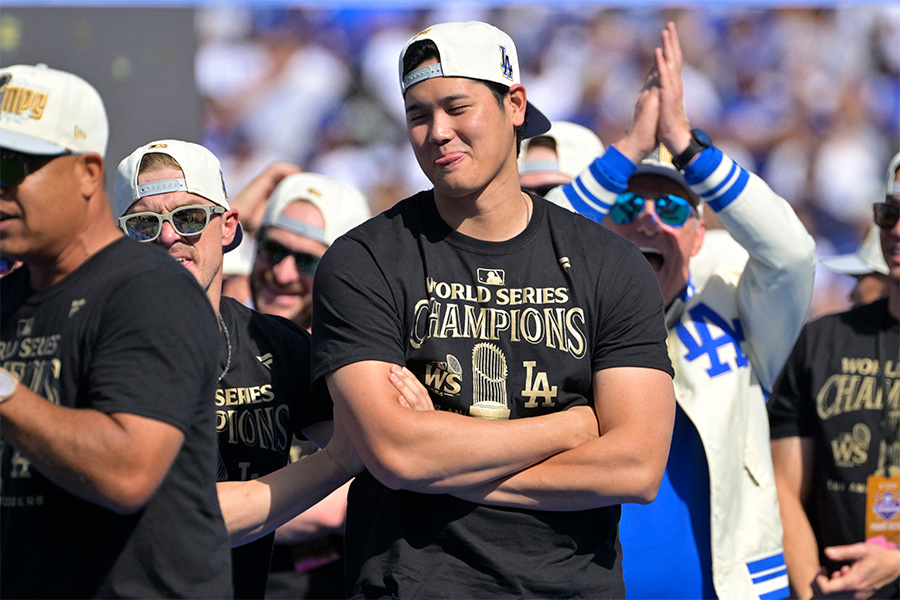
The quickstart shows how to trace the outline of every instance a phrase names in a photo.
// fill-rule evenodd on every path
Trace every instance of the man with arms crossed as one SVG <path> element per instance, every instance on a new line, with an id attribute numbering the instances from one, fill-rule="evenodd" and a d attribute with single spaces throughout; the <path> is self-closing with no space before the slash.
<path id="1" fill-rule="evenodd" d="M 44 67 L 19 65 L 0 70 L 0 153 L 0 254 L 25 262 L 2 280 L 0 338 L 0 433 L 2 440 L 0 527 L 0 596 L 7 598 L 175 597 L 220 598 L 231 597 L 228 540 L 215 490 L 216 456 L 213 407 L 216 361 L 209 351 L 218 341 L 214 314 L 196 281 L 164 254 L 126 239 L 114 225 L 103 183 L 108 124 L 103 103 L 95 89 L 76 75 Z"/>
<path id="2" fill-rule="evenodd" d="M 674 411 L 672 373 L 665 350 L 661 295 L 648 265 L 634 246 L 591 222 L 520 190 L 516 156 L 520 138 L 546 133 L 550 123 L 527 102 L 513 42 L 505 33 L 483 22 L 437 24 L 411 39 L 400 56 L 409 138 L 420 165 L 435 187 L 405 200 L 338 239 L 325 254 L 316 275 L 313 318 L 314 377 L 325 377 L 335 401 L 335 416 L 344 418 L 367 469 L 351 484 L 346 533 L 347 593 L 362 597 L 624 596 L 617 531 L 620 502 L 650 502 L 657 490 L 667 454 Z M 659 94 L 650 84 L 640 92 L 632 130 L 616 143 L 619 151 L 637 161 L 654 147 Z M 437 410 L 411 411 L 398 401 L 397 373 L 407 367 L 428 389 Z"/>

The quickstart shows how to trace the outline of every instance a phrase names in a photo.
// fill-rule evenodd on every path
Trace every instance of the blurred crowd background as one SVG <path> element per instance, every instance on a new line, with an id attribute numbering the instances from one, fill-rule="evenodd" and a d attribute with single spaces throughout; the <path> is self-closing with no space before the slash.
<path id="1" fill-rule="evenodd" d="M 789 8 L 719 2 L 680 10 L 644 4 L 636 8 L 580 2 L 537 5 L 455 3 L 449 8 L 335 8 L 274 5 L 196 5 L 171 24 L 173 31 L 192 18 L 193 75 L 199 111 L 197 137 L 221 158 L 232 195 L 273 160 L 288 160 L 304 168 L 349 181 L 365 192 L 376 212 L 428 185 L 407 144 L 397 72 L 398 52 L 409 37 L 433 22 L 476 19 L 488 21 L 507 31 L 516 42 L 529 99 L 553 120 L 570 120 L 592 128 L 607 145 L 623 134 L 665 20 L 676 21 L 685 51 L 685 103 L 693 124 L 706 130 L 716 143 L 744 166 L 756 172 L 793 205 L 816 238 L 820 257 L 854 251 L 871 223 L 871 204 L 884 194 L 886 163 L 900 146 L 900 2 Z M 844 308 L 852 279 L 819 269 L 814 315 Z M 177 44 L 174 37 L 154 23 L 151 28 L 159 44 Z M 127 45 L 130 32 L 107 29 L 94 35 L 118 35 Z M 180 53 L 170 59 L 182 65 L 190 59 Z M 175 98 L 167 113 L 180 112 Z M 98 85 L 105 97 L 117 98 Z"/>

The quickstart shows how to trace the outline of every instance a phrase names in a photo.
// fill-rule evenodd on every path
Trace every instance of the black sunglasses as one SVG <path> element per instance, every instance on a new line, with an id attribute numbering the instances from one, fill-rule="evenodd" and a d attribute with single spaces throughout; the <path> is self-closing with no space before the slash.
<path id="1" fill-rule="evenodd" d="M 873 204 L 874 214 L 874 221 L 876 225 L 882 229 L 892 229 L 900 219 L 900 204 L 883 202 Z"/>
<path id="2" fill-rule="evenodd" d="M 7 188 L 17 186 L 30 174 L 35 172 L 53 160 L 61 156 L 71 155 L 69 151 L 54 155 L 34 155 L 3 148 L 0 148 L 0 186 Z"/>
<path id="3" fill-rule="evenodd" d="M 259 243 L 257 247 L 257 256 L 259 259 L 272 264 L 278 264 L 288 256 L 293 256 L 298 271 L 313 277 L 321 257 L 309 253 L 291 250 L 282 244 L 270 238 L 264 238 Z"/>

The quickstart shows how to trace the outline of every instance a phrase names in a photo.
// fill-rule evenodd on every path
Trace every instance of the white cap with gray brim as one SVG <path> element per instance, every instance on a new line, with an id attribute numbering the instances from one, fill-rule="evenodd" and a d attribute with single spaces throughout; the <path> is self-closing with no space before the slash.
<path id="1" fill-rule="evenodd" d="M 116 175 L 115 190 L 118 217 L 125 215 L 131 206 L 140 199 L 149 196 L 179 191 L 183 191 L 200 196 L 230 211 L 221 165 L 217 157 L 205 147 L 198 144 L 178 140 L 166 139 L 152 142 L 138 148 L 119 164 Z M 155 153 L 168 155 L 179 164 L 184 176 L 180 178 L 138 183 L 140 165 L 145 155 Z M 239 222 L 234 239 L 222 251 L 227 252 L 237 247 L 240 243 L 243 236 L 242 228 Z"/>

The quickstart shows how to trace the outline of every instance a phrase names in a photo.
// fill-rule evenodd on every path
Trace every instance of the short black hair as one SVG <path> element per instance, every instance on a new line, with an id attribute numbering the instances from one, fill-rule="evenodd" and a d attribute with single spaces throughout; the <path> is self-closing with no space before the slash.
<path id="1" fill-rule="evenodd" d="M 439 50 L 433 41 L 427 39 L 415 42 L 408 47 L 403 58 L 403 73 L 404 77 L 427 60 L 433 58 L 440 64 L 440 55 Z M 501 110 L 505 110 L 504 100 L 509 92 L 509 87 L 499 83 L 480 79 L 473 79 L 489 87 Z M 523 123 L 515 128 L 516 146 L 516 155 L 518 158 L 528 122 L 527 110 Z"/>

